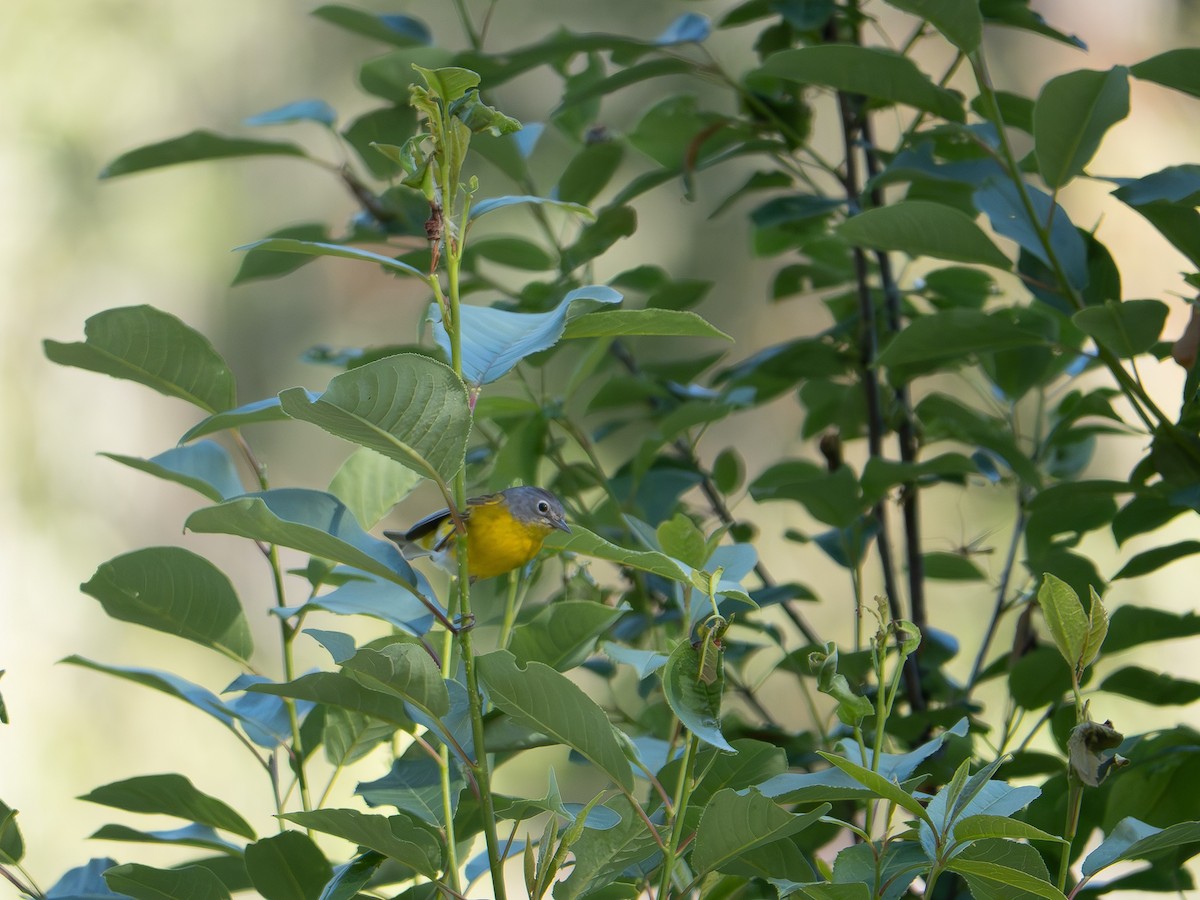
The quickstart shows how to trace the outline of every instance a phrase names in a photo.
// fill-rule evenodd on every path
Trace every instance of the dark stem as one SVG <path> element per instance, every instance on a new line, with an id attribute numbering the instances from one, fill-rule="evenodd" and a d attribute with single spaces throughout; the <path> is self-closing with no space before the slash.
<path id="1" fill-rule="evenodd" d="M 860 370 L 867 407 L 868 451 L 871 459 L 882 458 L 885 427 L 881 391 L 875 367 L 878 333 L 865 251 L 856 246 L 853 251 L 860 319 Z M 851 215 L 861 210 L 861 184 L 858 161 L 859 142 L 868 142 L 867 116 L 863 110 L 862 98 L 839 91 L 838 95 L 845 159 L 843 186 Z M 919 628 L 924 624 L 923 566 L 920 552 L 918 511 L 915 485 L 908 484 L 902 492 L 912 620 Z M 874 505 L 873 513 L 879 524 L 877 543 L 886 594 L 892 619 L 902 619 L 885 499 Z M 885 253 L 877 256 L 885 293 L 888 329 L 893 331 L 899 328 L 899 296 Z M 906 694 L 912 709 L 921 711 L 925 706 L 916 653 L 906 659 L 904 675 Z M 909 421 L 904 423 L 908 438 L 900 434 L 901 457 L 909 463 L 915 459 L 915 439 Z M 837 21 L 832 19 L 825 30 L 825 40 L 838 42 Z M 873 165 L 871 153 L 864 152 L 868 173 Z M 860 43 L 856 27 L 850 36 L 854 44 Z"/>

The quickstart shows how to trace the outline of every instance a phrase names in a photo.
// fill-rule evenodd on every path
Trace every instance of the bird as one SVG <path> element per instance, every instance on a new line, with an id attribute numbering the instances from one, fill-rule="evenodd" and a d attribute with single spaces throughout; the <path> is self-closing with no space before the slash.
<path id="1" fill-rule="evenodd" d="M 546 537 L 555 530 L 570 533 L 562 503 L 550 491 L 534 486 L 520 486 L 468 499 L 462 517 L 467 536 L 468 575 L 472 582 L 503 574 L 526 564 L 537 556 Z M 423 518 L 405 531 L 385 531 L 384 536 L 396 543 L 407 558 L 430 556 L 445 565 L 454 559 L 454 547 L 457 537 L 454 519 L 449 509 L 442 509 Z"/>

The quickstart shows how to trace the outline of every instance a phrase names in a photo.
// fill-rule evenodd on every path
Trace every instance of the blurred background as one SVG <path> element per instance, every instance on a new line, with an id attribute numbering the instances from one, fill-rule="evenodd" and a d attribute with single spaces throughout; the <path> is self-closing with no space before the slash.
<path id="1" fill-rule="evenodd" d="M 200 128 L 272 138 L 281 131 L 244 129 L 242 119 L 293 100 L 319 96 L 338 109 L 342 123 L 379 104 L 354 83 L 359 63 L 388 49 L 318 21 L 291 0 L 75 0 L 6 0 L 0 7 L 0 198 L 0 263 L 6 295 L 0 305 L 0 572 L 0 686 L 12 723 L 0 728 L 0 798 L 20 811 L 29 868 L 45 889 L 68 867 L 107 853 L 155 863 L 152 850 L 84 841 L 98 826 L 121 816 L 73 799 L 100 784 L 137 774 L 181 771 L 201 789 L 235 802 L 258 829 L 271 828 L 269 795 L 224 729 L 164 695 L 57 662 L 74 652 L 106 663 L 168 668 L 218 691 L 237 673 L 198 647 L 110 620 L 78 587 L 103 561 L 141 546 L 182 542 L 229 571 L 247 608 L 266 667 L 277 657 L 267 571 L 241 541 L 180 532 L 199 496 L 98 457 L 100 451 L 148 457 L 168 449 L 197 419 L 190 408 L 135 385 L 49 364 L 42 355 L 41 340 L 80 341 L 85 318 L 110 307 L 147 303 L 174 314 L 206 334 L 231 364 L 243 403 L 298 384 L 319 390 L 333 371 L 301 362 L 300 353 L 317 342 L 343 346 L 413 340 L 425 304 L 369 265 L 322 260 L 282 279 L 229 287 L 240 258 L 231 249 L 298 221 L 344 220 L 355 207 L 336 180 L 312 166 L 275 159 L 187 165 L 100 183 L 103 164 L 126 150 Z M 598 280 L 635 264 L 654 263 L 677 276 L 715 279 L 716 287 L 698 311 L 737 339 L 728 360 L 827 324 L 825 310 L 801 296 L 770 306 L 767 287 L 780 262 L 752 258 L 743 215 L 707 218 L 724 193 L 703 183 L 694 204 L 668 184 L 638 201 L 639 231 L 598 263 Z M 1002 87 L 1027 94 L 1057 72 L 1130 63 L 1200 40 L 1200 5 L 1182 0 L 1033 2 L 1051 24 L 1084 40 L 1088 53 L 1012 31 L 988 34 L 992 76 Z M 1064 201 L 1078 225 L 1097 226 L 1121 268 L 1126 297 L 1158 297 L 1173 306 L 1165 336 L 1178 335 L 1186 318 L 1182 258 L 1100 184 L 1075 182 Z M 1197 101 L 1135 80 L 1131 116 L 1110 133 L 1089 171 L 1135 176 L 1200 157 Z M 720 16 L 731 4 L 568 0 L 556 4 L 554 23 L 534 3 L 500 3 L 487 40 L 490 48 L 518 46 L 563 25 L 577 29 L 655 35 L 685 10 Z M 348 450 L 307 425 L 284 424 L 255 435 L 276 484 L 323 488 Z M 788 400 L 713 430 L 704 445 L 711 454 L 736 442 L 752 475 L 781 456 L 816 455 L 800 441 L 797 408 Z M 783 527 L 809 525 L 798 510 L 778 504 L 753 514 L 763 527 L 760 551 L 778 575 L 793 571 L 827 597 L 849 596 L 845 576 L 815 550 L 778 539 Z M 1007 502 L 940 494 L 925 526 L 930 550 L 1004 543 Z M 1193 608 L 1200 563 L 1192 556 L 1145 579 L 1115 583 L 1106 597 L 1110 609 L 1126 600 L 1180 610 Z M 439 44 L 458 50 L 466 44 L 450 3 L 361 1 L 363 9 L 411 14 L 429 23 Z M 544 118 L 557 90 L 535 71 L 498 92 L 499 107 L 527 123 Z M 941 586 L 930 598 L 935 623 L 953 633 L 982 615 L 962 602 L 960 589 Z M 1103 712 L 1128 730 L 1145 730 L 1195 712 L 1114 703 Z M 752 30 L 714 33 L 709 47 L 733 73 L 753 66 Z M 1164 409 L 1175 410 L 1183 374 L 1170 363 L 1141 369 Z M 829 638 L 845 639 L 851 627 L 846 605 L 828 603 L 804 610 Z M 645 109 L 646 94 L 605 101 L 606 124 L 627 131 Z M 1179 643 L 1157 645 L 1154 667 L 1196 676 L 1195 651 Z M 1134 442 L 1094 461 L 1094 472 L 1123 479 L 1141 446 Z M 1124 555 L 1197 534 L 1194 516 L 1125 548 Z M 1103 531 L 1083 544 L 1108 575 L 1119 566 L 1111 540 Z M 317 126 L 300 126 L 288 134 L 331 159 L 337 155 Z M 816 141 L 837 156 L 831 107 L 818 107 Z M 803 726 L 793 698 L 767 696 L 767 705 Z M 879 33 L 904 18 L 884 8 Z M 998 569 L 1000 552 L 976 561 Z M 425 512 L 408 505 L 395 522 Z M 973 649 L 967 646 L 958 661 L 968 669 Z M 325 661 L 316 650 L 301 666 Z"/>

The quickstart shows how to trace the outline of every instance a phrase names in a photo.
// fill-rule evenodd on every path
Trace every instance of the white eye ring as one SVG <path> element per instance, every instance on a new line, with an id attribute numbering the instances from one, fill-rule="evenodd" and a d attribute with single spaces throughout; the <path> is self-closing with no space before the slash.
<path id="1" fill-rule="evenodd" d="M 537 507 L 538 512 L 542 514 L 547 514 L 550 512 L 550 508 L 549 503 L 543 500 L 538 502 Z"/>

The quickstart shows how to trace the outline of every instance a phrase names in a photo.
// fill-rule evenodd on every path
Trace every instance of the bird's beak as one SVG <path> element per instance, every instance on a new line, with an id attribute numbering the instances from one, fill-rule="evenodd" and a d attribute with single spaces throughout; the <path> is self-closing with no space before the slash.
<path id="1" fill-rule="evenodd" d="M 571 530 L 565 520 L 565 519 L 556 517 L 552 521 L 553 527 L 570 535 Z"/>

